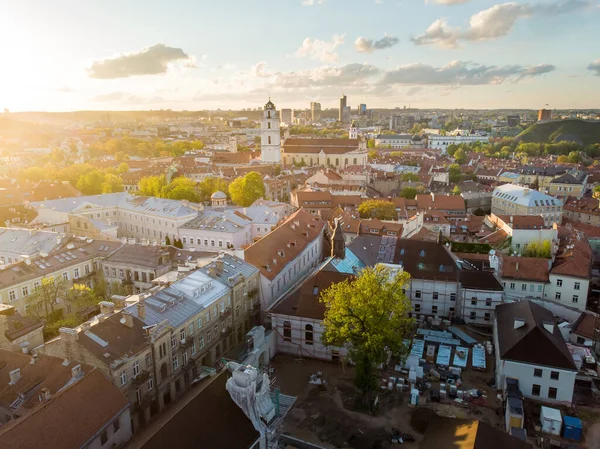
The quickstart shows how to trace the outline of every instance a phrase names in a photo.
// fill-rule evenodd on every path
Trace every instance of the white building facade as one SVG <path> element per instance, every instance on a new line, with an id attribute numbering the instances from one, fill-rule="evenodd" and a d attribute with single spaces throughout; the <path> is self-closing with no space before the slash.
<path id="1" fill-rule="evenodd" d="M 278 114 L 274 104 L 269 100 L 265 105 L 261 122 L 261 161 L 264 163 L 268 163 L 277 164 L 281 163 L 281 153 L 280 130 L 280 126 Z"/>

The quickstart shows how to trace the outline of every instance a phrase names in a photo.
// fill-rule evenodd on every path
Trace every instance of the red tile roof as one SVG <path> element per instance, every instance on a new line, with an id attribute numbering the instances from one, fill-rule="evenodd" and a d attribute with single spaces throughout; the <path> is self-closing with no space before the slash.
<path id="1" fill-rule="evenodd" d="M 249 247 L 244 252 L 246 261 L 258 268 L 263 276 L 271 280 L 279 274 L 287 264 L 291 262 L 313 241 L 323 232 L 325 221 L 319 219 L 303 209 L 300 209 L 287 218 L 283 223 Z"/>

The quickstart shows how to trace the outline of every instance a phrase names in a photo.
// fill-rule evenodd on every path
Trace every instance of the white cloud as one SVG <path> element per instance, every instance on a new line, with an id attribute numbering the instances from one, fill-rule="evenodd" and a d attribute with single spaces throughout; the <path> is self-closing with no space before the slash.
<path id="1" fill-rule="evenodd" d="M 335 51 L 338 47 L 344 43 L 345 34 L 341 36 L 337 34 L 333 36 L 331 41 L 326 41 L 318 39 L 314 39 L 307 37 L 295 53 L 295 56 L 300 57 L 308 57 L 315 60 L 319 60 L 326 63 L 334 63 L 339 59 L 339 55 Z"/>
<path id="2" fill-rule="evenodd" d="M 361 37 L 357 38 L 354 43 L 355 49 L 359 52 L 367 53 L 371 53 L 376 50 L 379 50 L 389 48 L 395 45 L 399 42 L 399 38 L 385 34 L 384 37 L 378 40 L 368 39 Z"/>
<path id="3" fill-rule="evenodd" d="M 324 0 L 304 0 L 300 3 L 304 6 L 312 6 L 316 4 L 323 4 L 324 2 Z"/>
<path id="4" fill-rule="evenodd" d="M 448 25 L 446 19 L 441 18 L 433 22 L 424 33 L 411 39 L 417 45 L 435 45 L 445 48 L 457 48 L 461 42 L 473 42 L 489 40 L 504 36 L 510 33 L 518 20 L 539 16 L 550 16 L 563 14 L 586 8 L 592 4 L 591 0 L 555 0 L 536 4 L 510 2 L 496 5 L 472 15 L 467 29 L 455 28 Z"/>
<path id="5" fill-rule="evenodd" d="M 195 59 L 179 48 L 171 47 L 160 43 L 137 52 L 119 55 L 113 58 L 98 61 L 94 61 L 88 71 L 89 77 L 93 78 L 106 79 L 124 78 L 132 76 L 162 74 L 166 73 L 171 63 L 178 61 L 186 61 L 187 67 L 195 67 Z"/>
<path id="6" fill-rule="evenodd" d="M 600 76 L 600 59 L 595 61 L 594 61 L 588 65 L 587 69 L 593 72 L 595 76 Z"/>
<path id="7" fill-rule="evenodd" d="M 409 64 L 387 71 L 378 83 L 385 85 L 454 85 L 458 86 L 469 85 L 501 84 L 506 81 L 518 82 L 523 79 L 537 76 L 555 70 L 555 66 L 545 65 L 526 67 L 518 65 L 500 66 L 489 66 L 460 61 L 454 61 L 442 67 L 436 67 L 424 64 Z"/>
<path id="8" fill-rule="evenodd" d="M 448 5 L 454 5 L 463 4 L 468 2 L 472 0 L 426 0 L 426 4 L 430 2 L 435 4 Z"/>

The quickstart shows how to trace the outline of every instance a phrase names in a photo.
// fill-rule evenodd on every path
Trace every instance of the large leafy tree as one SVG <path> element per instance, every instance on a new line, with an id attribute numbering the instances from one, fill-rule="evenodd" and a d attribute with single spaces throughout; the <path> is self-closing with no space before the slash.
<path id="1" fill-rule="evenodd" d="M 265 193 L 265 186 L 261 175 L 256 172 L 250 172 L 244 176 L 236 178 L 229 186 L 229 191 L 232 201 L 236 204 L 243 207 L 249 206 L 258 199 L 264 197 Z"/>
<path id="2" fill-rule="evenodd" d="M 97 170 L 93 170 L 89 172 L 80 176 L 77 182 L 76 188 L 80 191 L 85 195 L 93 195 L 102 193 L 105 176 L 101 171 Z"/>
<path id="3" fill-rule="evenodd" d="M 551 243 L 548 239 L 543 241 L 529 243 L 526 250 L 524 251 L 523 256 L 528 257 L 533 257 L 550 259 L 552 256 Z"/>
<path id="4" fill-rule="evenodd" d="M 107 193 L 122 192 L 123 190 L 123 183 L 120 177 L 111 173 L 105 174 L 104 180 L 101 186 L 101 190 L 103 194 Z"/>
<path id="5" fill-rule="evenodd" d="M 167 185 L 163 187 L 160 196 L 164 198 L 179 200 L 186 200 L 196 202 L 199 200 L 199 196 L 196 190 L 195 182 L 188 178 L 184 177 L 178 177 L 174 179 Z"/>
<path id="6" fill-rule="evenodd" d="M 217 191 L 221 191 L 227 194 L 228 192 L 228 184 L 226 180 L 222 178 L 210 177 L 211 178 L 206 178 L 199 183 L 198 186 L 200 192 L 201 200 L 204 201 L 209 201 L 212 194 Z"/>
<path id="7" fill-rule="evenodd" d="M 375 376 L 376 366 L 385 360 L 387 350 L 391 350 L 394 355 L 404 358 L 407 352 L 404 341 L 413 330 L 414 320 L 409 317 L 412 304 L 403 292 L 410 280 L 410 275 L 404 271 L 394 270 L 382 265 L 378 265 L 372 268 L 366 268 L 354 279 L 332 285 L 322 293 L 320 299 L 326 305 L 323 340 L 324 345 L 348 346 L 351 358 L 356 363 L 355 372 L 355 381 L 368 401 L 369 393 L 377 388 L 377 380 Z"/>
<path id="8" fill-rule="evenodd" d="M 57 280 L 53 277 L 44 277 L 41 281 L 40 286 L 27 297 L 27 302 L 34 315 L 40 316 L 40 310 L 45 318 L 54 314 L 56 303 L 57 305 L 57 300 L 65 295 L 67 291 L 67 281 Z"/>
<path id="9" fill-rule="evenodd" d="M 377 218 L 381 220 L 394 220 L 397 216 L 395 205 L 391 202 L 379 199 L 373 199 L 361 203 L 358 209 L 361 218 Z"/>
<path id="10" fill-rule="evenodd" d="M 140 196 L 151 196 L 160 197 L 162 192 L 163 187 L 166 185 L 165 175 L 159 175 L 157 176 L 152 176 L 144 177 L 138 182 L 139 191 Z"/>

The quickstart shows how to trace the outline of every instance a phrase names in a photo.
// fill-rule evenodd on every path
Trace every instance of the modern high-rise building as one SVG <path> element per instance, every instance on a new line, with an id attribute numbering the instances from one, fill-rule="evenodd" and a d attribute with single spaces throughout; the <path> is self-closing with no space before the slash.
<path id="1" fill-rule="evenodd" d="M 280 122 L 285 125 L 289 125 L 293 124 L 293 110 L 291 109 L 281 109 L 280 112 Z"/>
<path id="2" fill-rule="evenodd" d="M 262 162 L 279 164 L 281 161 L 280 126 L 278 114 L 275 106 L 270 99 L 264 108 L 261 124 L 261 158 Z"/>
<path id="3" fill-rule="evenodd" d="M 311 116 L 311 120 L 312 122 L 316 122 L 320 120 L 321 116 L 321 104 L 317 102 L 311 102 L 310 104 Z"/>
<path id="4" fill-rule="evenodd" d="M 363 116 L 367 114 L 367 108 L 366 104 L 359 104 L 357 109 L 359 110 L 357 111 L 359 116 Z"/>
<path id="5" fill-rule="evenodd" d="M 344 120 L 344 113 L 346 109 L 347 105 L 347 99 L 346 95 L 342 95 L 340 99 L 339 106 L 339 110 L 338 121 L 343 122 Z"/>
<path id="6" fill-rule="evenodd" d="M 540 109 L 538 113 L 538 121 L 547 120 L 551 120 L 552 118 L 552 111 L 548 109 Z"/>

